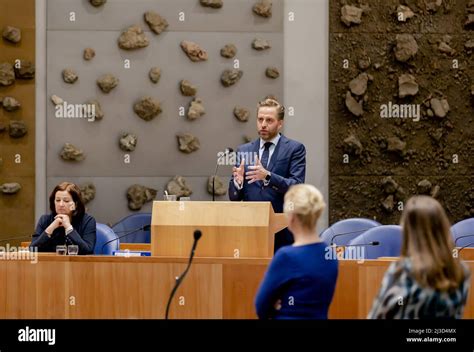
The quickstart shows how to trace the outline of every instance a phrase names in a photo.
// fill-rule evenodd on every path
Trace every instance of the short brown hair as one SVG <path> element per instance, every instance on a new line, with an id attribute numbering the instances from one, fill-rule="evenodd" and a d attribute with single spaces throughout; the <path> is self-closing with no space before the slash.
<path id="1" fill-rule="evenodd" d="M 403 241 L 401 251 L 401 256 L 411 259 L 415 280 L 423 287 L 428 287 L 445 292 L 448 291 L 456 290 L 464 279 L 464 273 L 459 258 L 455 258 L 453 254 L 454 248 L 454 244 L 450 230 L 450 223 L 443 208 L 434 198 L 427 196 L 414 196 L 407 201 L 401 220 L 401 224 L 403 229 Z"/>
<path id="2" fill-rule="evenodd" d="M 276 99 L 272 97 L 268 97 L 258 103 L 257 114 L 261 107 L 275 107 L 277 111 L 277 116 L 279 120 L 283 120 L 285 115 L 285 107 L 276 100 Z"/>
<path id="3" fill-rule="evenodd" d="M 79 187 L 73 183 L 67 182 L 62 182 L 54 188 L 49 198 L 50 209 L 53 215 L 57 215 L 55 207 L 55 196 L 58 191 L 67 191 L 71 196 L 75 204 L 75 209 L 72 214 L 72 217 L 78 218 L 82 218 L 85 212 L 85 208 L 81 193 L 81 191 Z"/>

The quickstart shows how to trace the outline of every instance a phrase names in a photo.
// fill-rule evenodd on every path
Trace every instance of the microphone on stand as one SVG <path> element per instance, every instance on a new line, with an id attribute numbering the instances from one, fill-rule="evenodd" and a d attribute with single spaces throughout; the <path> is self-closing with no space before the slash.
<path id="1" fill-rule="evenodd" d="M 168 318 L 169 310 L 171 302 L 179 286 L 183 280 L 187 273 L 190 268 L 197 244 L 198 240 L 202 237 L 202 232 L 198 229 L 194 231 L 194 242 L 192 247 L 188 264 L 184 272 L 178 277 L 176 279 L 175 285 L 172 290 L 167 304 L 165 316 L 165 320 L 169 319 Z"/>
<path id="2" fill-rule="evenodd" d="M 101 255 L 102 253 L 103 255 L 105 246 L 113 242 L 121 239 L 122 238 L 135 233 L 139 231 L 149 231 L 151 227 L 151 225 L 144 225 L 144 226 L 137 228 L 128 232 L 123 235 L 117 237 L 104 243 L 102 247 L 101 248 Z M 117 233 L 120 233 L 124 231 L 121 231 Z"/>
<path id="3" fill-rule="evenodd" d="M 220 155 L 217 160 L 216 165 L 216 166 L 212 181 L 212 201 L 215 201 L 215 178 L 217 175 L 219 164 L 220 160 L 225 156 L 234 151 L 233 150 L 232 148 L 226 148 L 224 154 Z"/>
<path id="4" fill-rule="evenodd" d="M 470 234 L 468 235 L 464 235 L 457 238 L 456 238 L 455 242 L 455 246 L 456 246 L 459 240 L 465 238 L 474 237 L 474 234 Z"/>
<path id="5" fill-rule="evenodd" d="M 343 247 L 350 247 L 367 246 L 376 246 L 380 245 L 380 242 L 378 241 L 374 241 L 370 242 L 361 244 L 346 245 Z"/>
<path id="6" fill-rule="evenodd" d="M 374 227 L 369 227 L 371 228 L 362 229 L 348 232 L 336 234 L 331 237 L 331 240 L 330 245 L 338 245 L 334 243 L 334 239 L 340 236 L 348 235 L 350 234 L 359 233 L 361 234 L 366 231 Z"/>
<path id="7" fill-rule="evenodd" d="M 468 247 L 474 247 L 474 242 L 472 242 L 462 247 L 458 250 L 458 256 L 460 252 L 464 249 Z"/>

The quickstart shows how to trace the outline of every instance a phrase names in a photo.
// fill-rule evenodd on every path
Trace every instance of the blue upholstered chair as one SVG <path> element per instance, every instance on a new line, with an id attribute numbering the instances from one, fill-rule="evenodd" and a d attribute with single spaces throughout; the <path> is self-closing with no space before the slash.
<path id="1" fill-rule="evenodd" d="M 94 249 L 94 255 L 112 255 L 114 250 L 118 250 L 120 246 L 120 241 L 116 238 L 118 237 L 112 229 L 108 226 L 104 224 L 98 223 L 96 225 L 97 232 L 96 243 Z M 117 239 L 109 244 L 105 245 L 107 242 L 112 240 Z"/>
<path id="2" fill-rule="evenodd" d="M 451 227 L 451 232 L 454 240 L 457 247 L 464 247 L 462 246 L 474 247 L 474 218 L 469 218 L 458 222 Z"/>
<path id="3" fill-rule="evenodd" d="M 329 228 L 322 232 L 321 236 L 322 240 L 328 244 L 335 243 L 339 245 L 344 245 L 348 244 L 351 240 L 355 238 L 369 229 L 375 227 L 382 225 L 376 221 L 370 219 L 360 218 L 352 218 L 339 221 L 330 226 Z"/>
<path id="4" fill-rule="evenodd" d="M 356 238 L 349 242 L 345 249 L 345 259 L 375 259 L 381 257 L 397 257 L 400 255 L 402 242 L 402 228 L 398 225 L 382 225 L 368 230 Z M 353 258 L 349 251 L 353 253 L 363 253 L 363 258 Z M 378 241 L 378 245 L 372 245 L 369 243 L 374 243 Z M 363 252 L 358 248 L 364 248 Z"/>
<path id="5" fill-rule="evenodd" d="M 117 235 L 120 236 L 126 235 L 127 231 L 131 234 L 121 238 L 121 242 L 126 243 L 151 243 L 151 237 L 150 230 L 139 229 L 146 225 L 151 225 L 151 213 L 137 213 L 128 216 L 124 218 L 114 225 L 113 224 L 112 228 Z"/>

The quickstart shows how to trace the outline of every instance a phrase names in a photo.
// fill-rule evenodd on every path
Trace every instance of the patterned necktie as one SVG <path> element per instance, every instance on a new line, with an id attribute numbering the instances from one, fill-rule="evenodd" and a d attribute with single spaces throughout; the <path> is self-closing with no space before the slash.
<path id="1" fill-rule="evenodd" d="M 264 169 L 267 169 L 269 158 L 269 151 L 270 147 L 274 144 L 271 142 L 266 142 L 264 145 L 265 148 L 262 154 L 261 161 L 261 163 Z"/>

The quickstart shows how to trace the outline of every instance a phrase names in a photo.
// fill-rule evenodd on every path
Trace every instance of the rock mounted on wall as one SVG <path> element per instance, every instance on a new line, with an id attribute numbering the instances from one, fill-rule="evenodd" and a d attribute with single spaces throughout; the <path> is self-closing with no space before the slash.
<path id="1" fill-rule="evenodd" d="M 248 109 L 241 107 L 235 107 L 233 112 L 235 117 L 240 121 L 242 122 L 246 122 L 248 121 L 250 116 L 250 112 Z"/>
<path id="2" fill-rule="evenodd" d="M 252 140 L 252 137 L 248 136 L 243 136 L 243 139 L 244 143 L 248 143 L 252 142 L 253 138 Z"/>
<path id="3" fill-rule="evenodd" d="M 417 92 L 419 91 L 419 87 L 414 76 L 410 74 L 403 74 L 399 77 L 398 81 L 399 85 L 399 98 L 403 98 L 407 96 L 414 96 L 419 93 Z"/>
<path id="4" fill-rule="evenodd" d="M 119 83 L 119 79 L 114 76 L 111 74 L 106 74 L 102 76 L 97 80 L 97 84 L 102 91 L 103 92 L 107 94 L 111 91 L 116 87 L 117 87 Z"/>
<path id="5" fill-rule="evenodd" d="M 60 153 L 60 157 L 64 160 L 67 161 L 71 161 L 78 162 L 84 160 L 85 158 L 83 151 L 79 149 L 73 145 L 69 143 L 65 143 Z"/>
<path id="6" fill-rule="evenodd" d="M 354 24 L 356 25 L 360 24 L 362 20 L 361 18 L 363 13 L 363 9 L 354 6 L 346 5 L 341 8 L 341 21 L 348 27 L 349 27 Z"/>
<path id="7" fill-rule="evenodd" d="M 200 0 L 200 4 L 205 7 L 208 7 L 216 9 L 224 7 L 223 6 L 223 0 Z"/>
<path id="8" fill-rule="evenodd" d="M 26 125 L 23 121 L 19 121 L 15 120 L 16 121 L 10 121 L 9 126 L 9 136 L 12 138 L 20 138 L 26 135 L 28 131 L 28 129 Z"/>
<path id="9" fill-rule="evenodd" d="M 95 56 L 96 54 L 94 49 L 90 48 L 86 48 L 85 50 L 84 48 L 83 56 L 84 60 L 88 61 L 92 60 Z"/>
<path id="10" fill-rule="evenodd" d="M 18 193 L 21 189 L 21 185 L 18 183 L 5 183 L 0 186 L 0 188 L 2 193 L 5 194 L 12 195 Z"/>
<path id="11" fill-rule="evenodd" d="M 166 19 L 164 18 L 159 14 L 153 11 L 147 11 L 144 15 L 144 19 L 145 21 L 153 32 L 158 35 L 160 34 L 167 29 L 168 25 L 169 25 Z"/>
<path id="12" fill-rule="evenodd" d="M 161 69 L 157 67 L 152 67 L 149 72 L 149 77 L 152 82 L 152 83 L 157 84 L 159 81 L 161 77 Z"/>
<path id="13" fill-rule="evenodd" d="M 127 189 L 128 206 L 130 210 L 140 210 L 146 203 L 151 201 L 155 198 L 157 194 L 157 190 L 143 186 L 143 185 L 134 184 Z"/>
<path id="14" fill-rule="evenodd" d="M 271 46 L 268 40 L 257 38 L 252 42 L 252 48 L 258 51 L 261 51 L 266 50 L 271 48 Z"/>
<path id="15" fill-rule="evenodd" d="M 353 94 L 360 96 L 361 96 L 365 94 L 367 90 L 367 86 L 369 79 L 369 77 L 367 73 L 361 73 L 354 79 L 349 83 L 349 88 Z"/>
<path id="16" fill-rule="evenodd" d="M 153 97 L 146 96 L 139 100 L 134 104 L 134 112 L 141 118 L 146 121 L 149 121 L 153 119 L 157 116 L 162 112 L 161 106 L 159 101 L 152 98 Z"/>
<path id="17" fill-rule="evenodd" d="M 362 116 L 364 112 L 362 106 L 362 100 L 359 102 L 353 98 L 350 91 L 349 90 L 346 94 L 345 104 L 349 111 L 354 115 L 358 117 Z"/>
<path id="18" fill-rule="evenodd" d="M 166 187 L 168 194 L 172 195 L 176 195 L 178 197 L 187 197 L 191 195 L 192 194 L 192 190 L 190 186 L 188 184 L 185 178 L 181 176 L 176 176 L 171 180 L 169 181 Z"/>
<path id="19" fill-rule="evenodd" d="M 272 1 L 270 0 L 259 0 L 253 7 L 253 12 L 257 15 L 266 18 L 268 18 L 272 16 Z"/>
<path id="20" fill-rule="evenodd" d="M 352 134 L 350 136 L 345 139 L 344 140 L 343 144 L 344 148 L 344 150 L 346 153 L 358 156 L 362 154 L 363 150 L 363 147 L 359 139 L 356 135 Z"/>
<path id="21" fill-rule="evenodd" d="M 178 134 L 177 137 L 179 145 L 179 150 L 183 152 L 188 154 L 197 151 L 200 147 L 200 143 L 199 139 L 191 134 L 187 133 L 183 134 Z"/>
<path id="22" fill-rule="evenodd" d="M 471 39 L 467 41 L 464 46 L 466 50 L 470 51 L 474 49 L 474 39 Z"/>
<path id="23" fill-rule="evenodd" d="M 16 78 L 19 79 L 26 79 L 24 80 L 34 79 L 35 75 L 35 67 L 33 63 L 27 60 L 20 60 L 19 65 L 15 64 L 14 69 Z"/>
<path id="24" fill-rule="evenodd" d="M 388 195 L 381 203 L 382 206 L 384 210 L 390 213 L 393 212 L 395 204 L 394 196 L 392 195 Z"/>
<path id="25" fill-rule="evenodd" d="M 216 175 L 213 175 L 208 178 L 207 189 L 208 193 L 212 195 L 213 194 L 212 189 L 213 191 L 213 178 L 214 180 L 214 194 L 218 196 L 222 196 L 226 194 L 227 192 L 227 184 L 224 183 L 220 177 Z"/>
<path id="26" fill-rule="evenodd" d="M 405 155 L 406 143 L 398 138 L 399 137 L 391 137 L 387 138 L 387 151 L 389 152 L 393 152 L 399 154 L 400 156 L 404 156 Z"/>
<path id="27" fill-rule="evenodd" d="M 418 45 L 414 37 L 410 34 L 402 34 L 396 36 L 396 41 L 397 43 L 395 49 L 395 56 L 398 61 L 402 62 L 406 62 L 412 58 L 417 54 L 418 50 Z"/>
<path id="28" fill-rule="evenodd" d="M 408 6 L 400 5 L 397 7 L 396 14 L 397 20 L 400 22 L 405 22 L 409 19 L 413 17 L 414 17 L 415 14 Z"/>
<path id="29" fill-rule="evenodd" d="M 429 180 L 425 179 L 424 179 L 417 184 L 417 191 L 421 194 L 429 194 L 431 190 L 432 186 L 432 184 Z"/>
<path id="30" fill-rule="evenodd" d="M 268 67 L 265 72 L 267 77 L 272 79 L 276 79 L 280 76 L 280 72 L 279 72 L 278 68 L 274 67 Z"/>
<path id="31" fill-rule="evenodd" d="M 225 58 L 234 58 L 237 53 L 237 47 L 233 44 L 226 44 L 220 51 L 220 55 Z"/>
<path id="32" fill-rule="evenodd" d="M 123 31 L 118 40 L 118 44 L 121 49 L 128 50 L 133 50 L 143 48 L 149 46 L 149 41 L 145 34 L 145 33 L 141 27 L 137 25 L 129 26 L 125 31 Z"/>
<path id="33" fill-rule="evenodd" d="M 180 45 L 183 51 L 184 51 L 191 61 L 195 62 L 204 61 L 208 60 L 208 55 L 206 51 L 207 50 L 202 49 L 199 45 L 193 42 L 184 40 L 185 41 L 182 41 Z"/>
<path id="34" fill-rule="evenodd" d="M 224 87 L 229 87 L 237 83 L 243 75 L 243 71 L 236 69 L 227 69 L 222 73 L 221 78 L 221 83 L 222 83 Z"/>
<path id="35" fill-rule="evenodd" d="M 2 37 L 6 40 L 12 43 L 16 44 L 20 42 L 21 40 L 21 30 L 18 28 L 11 26 L 5 26 L 2 32 Z"/>
<path id="36" fill-rule="evenodd" d="M 64 100 L 60 97 L 56 95 L 52 95 L 51 97 L 51 101 L 52 101 L 54 105 L 62 105 L 64 102 Z"/>
<path id="37" fill-rule="evenodd" d="M 182 80 L 180 83 L 180 90 L 182 95 L 187 96 L 195 96 L 197 93 L 197 87 L 193 85 L 188 81 L 186 80 Z"/>
<path id="38" fill-rule="evenodd" d="M 92 5 L 96 7 L 99 7 L 104 5 L 107 1 L 108 0 L 89 0 L 91 4 Z"/>
<path id="39" fill-rule="evenodd" d="M 442 118 L 446 117 L 446 116 L 450 109 L 448 102 L 446 99 L 442 99 L 432 98 L 430 101 L 430 105 L 436 117 Z"/>
<path id="40" fill-rule="evenodd" d="M 4 63 L 0 63 L 0 86 L 8 86 L 12 85 L 15 81 L 15 72 L 13 67 L 14 66 L 7 62 L 2 62 Z"/>
<path id="41" fill-rule="evenodd" d="M 131 152 L 135 150 L 137 145 L 138 140 L 136 135 L 129 133 L 123 133 L 120 138 L 119 141 L 119 145 L 120 149 L 127 152 Z"/>
<path id="42" fill-rule="evenodd" d="M 96 119 L 94 120 L 102 120 L 104 117 L 105 116 L 100 103 L 98 100 L 92 99 L 90 100 L 88 100 L 85 104 L 90 106 L 94 106 L 95 114 L 95 116 L 92 116 Z M 86 108 L 86 109 L 84 112 L 84 116 L 86 116 L 86 115 L 90 110 Z"/>
<path id="43" fill-rule="evenodd" d="M 394 194 L 399 189 L 399 185 L 398 184 L 391 176 L 386 176 L 388 177 L 383 178 L 381 184 L 382 187 L 385 194 Z"/>
<path id="44" fill-rule="evenodd" d="M 93 200 L 95 198 L 96 192 L 96 188 L 94 184 L 90 182 L 88 182 L 80 186 L 81 195 L 84 202 L 84 204 L 86 204 Z"/>
<path id="45" fill-rule="evenodd" d="M 9 112 L 12 112 L 17 110 L 20 109 L 21 105 L 19 102 L 19 101 L 12 97 L 4 97 L 3 100 L 2 104 L 4 109 Z"/>
<path id="46" fill-rule="evenodd" d="M 72 84 L 73 84 L 78 80 L 78 76 L 75 71 L 74 71 L 71 69 L 64 69 L 62 72 L 62 76 L 65 83 Z"/>
<path id="47" fill-rule="evenodd" d="M 195 120 L 199 118 L 205 114 L 205 109 L 203 103 L 201 99 L 195 98 L 190 104 L 189 109 L 187 114 L 187 118 L 190 120 Z"/>

